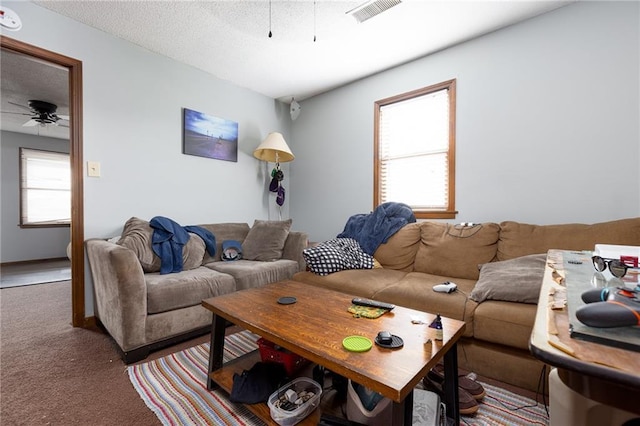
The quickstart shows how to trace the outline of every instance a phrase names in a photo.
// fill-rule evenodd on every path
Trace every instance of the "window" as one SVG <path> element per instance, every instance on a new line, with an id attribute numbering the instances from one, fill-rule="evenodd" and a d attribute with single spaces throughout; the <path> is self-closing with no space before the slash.
<path id="1" fill-rule="evenodd" d="M 42 227 L 69 226 L 71 213 L 71 179 L 69 154 L 24 148 L 20 148 L 20 227 Z"/>
<path id="2" fill-rule="evenodd" d="M 454 218 L 456 214 L 455 205 L 455 79 L 375 102 L 374 137 L 374 207 L 389 201 L 402 202 L 412 207 L 416 218 Z"/>

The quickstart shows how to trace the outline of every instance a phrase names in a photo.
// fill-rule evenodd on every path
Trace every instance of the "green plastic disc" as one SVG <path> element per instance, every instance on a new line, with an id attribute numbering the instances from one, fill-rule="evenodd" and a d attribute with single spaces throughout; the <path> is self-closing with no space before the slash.
<path id="1" fill-rule="evenodd" d="M 345 349 L 354 352 L 364 352 L 370 350 L 372 346 L 372 341 L 366 337 L 354 335 L 355 336 L 349 336 L 343 339 L 342 343 Z"/>

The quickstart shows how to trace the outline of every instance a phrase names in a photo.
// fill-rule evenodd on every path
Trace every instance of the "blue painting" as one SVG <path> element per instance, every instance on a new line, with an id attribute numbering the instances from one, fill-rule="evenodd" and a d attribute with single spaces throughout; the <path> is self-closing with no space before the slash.
<path id="1" fill-rule="evenodd" d="M 208 115 L 200 112 L 184 108 L 183 151 L 184 154 L 237 162 L 238 142 L 238 123 L 233 121 Z"/>

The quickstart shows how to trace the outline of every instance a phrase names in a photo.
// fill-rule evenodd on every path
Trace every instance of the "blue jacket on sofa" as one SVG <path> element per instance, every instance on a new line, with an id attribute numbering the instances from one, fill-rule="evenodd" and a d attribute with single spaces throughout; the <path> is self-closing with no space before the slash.
<path id="1" fill-rule="evenodd" d="M 215 254 L 216 246 L 215 236 L 208 230 L 197 226 L 191 226 L 183 227 L 171 219 L 161 216 L 155 216 L 149 223 L 154 230 L 152 238 L 152 248 L 154 252 L 161 260 L 161 265 L 160 274 L 165 274 L 179 272 L 183 270 L 183 261 L 182 254 L 184 245 L 190 239 L 189 232 L 199 235 L 204 241 L 208 251 L 212 256 Z"/>

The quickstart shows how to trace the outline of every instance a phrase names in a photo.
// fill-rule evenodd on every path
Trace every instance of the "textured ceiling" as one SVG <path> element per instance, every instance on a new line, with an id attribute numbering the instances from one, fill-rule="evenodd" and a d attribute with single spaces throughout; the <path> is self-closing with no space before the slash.
<path id="1" fill-rule="evenodd" d="M 362 4 L 365 0 L 351 1 L 175 1 L 147 1 L 45 0 L 34 3 L 143 47 L 149 50 L 201 69 L 217 77 L 287 103 L 294 97 L 299 101 L 334 88 L 571 3 L 577 0 L 551 1 L 408 0 L 360 24 L 346 12 Z M 12 57 L 3 51 L 1 61 L 1 129 L 68 139 L 68 129 L 54 126 L 25 128 L 21 125 L 30 117 L 3 113 L 22 110 L 8 101 L 26 105 L 29 99 L 44 100 L 58 105 L 58 114 L 68 114 L 68 92 L 66 71 L 22 57 Z"/>
<path id="2" fill-rule="evenodd" d="M 223 79 L 282 101 L 301 100 L 358 79 L 565 5 L 572 1 L 547 1 L 408 0 L 360 24 L 346 13 L 364 1 L 203 1 L 50 1 L 35 1 L 37 4 L 166 56 L 194 66 Z M 273 36 L 268 38 L 270 28 Z"/>
<path id="3" fill-rule="evenodd" d="M 69 103 L 68 72 L 65 68 L 2 49 L 0 56 L 0 106 L 2 113 L 0 117 L 0 129 L 8 131 L 65 139 L 69 139 L 69 128 L 62 126 L 69 121 L 61 121 L 59 126 L 52 125 L 27 127 L 22 126 L 32 118 L 28 106 L 28 100 L 42 100 L 57 105 L 56 115 L 69 115 Z"/>

